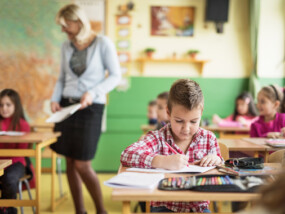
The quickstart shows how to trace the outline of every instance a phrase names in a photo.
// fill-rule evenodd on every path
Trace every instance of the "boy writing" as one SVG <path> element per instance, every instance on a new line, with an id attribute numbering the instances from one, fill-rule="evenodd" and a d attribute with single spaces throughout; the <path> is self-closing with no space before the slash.
<path id="1" fill-rule="evenodd" d="M 203 129 L 199 127 L 204 105 L 204 100 L 201 88 L 196 82 L 188 79 L 180 79 L 173 84 L 170 90 L 167 108 L 167 112 L 170 123 L 159 130 L 149 132 L 144 138 L 126 148 L 122 153 L 121 158 L 122 166 L 146 168 L 161 168 L 173 170 L 183 168 L 189 163 L 199 164 L 201 166 L 208 166 L 219 165 L 222 161 L 222 159 L 215 135 L 211 132 Z M 151 202 L 151 212 L 209 212 L 208 206 L 209 202 L 205 201 L 201 202 Z M 167 144 L 173 148 L 171 150 Z M 177 151 L 174 154 L 173 150 Z"/>

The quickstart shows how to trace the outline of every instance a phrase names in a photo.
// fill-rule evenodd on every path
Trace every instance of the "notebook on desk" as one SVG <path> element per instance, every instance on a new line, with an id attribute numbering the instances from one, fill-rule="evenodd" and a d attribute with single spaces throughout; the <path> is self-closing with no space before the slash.
<path id="1" fill-rule="evenodd" d="M 221 127 L 238 127 L 236 128 L 241 127 L 242 127 L 242 124 L 236 121 L 223 121 L 219 123 L 218 126 Z"/>
<path id="2" fill-rule="evenodd" d="M 164 174 L 158 173 L 152 174 L 154 173 L 145 173 L 127 172 L 124 172 L 120 173 L 114 177 L 104 182 L 105 185 L 110 187 L 117 188 L 124 188 L 143 189 L 151 189 L 155 188 L 158 184 L 160 180 L 164 178 Z"/>
<path id="3" fill-rule="evenodd" d="M 284 147 L 285 149 L 285 139 L 268 139 L 264 141 L 266 142 L 266 144 L 272 147 L 278 148 L 282 148 Z"/>

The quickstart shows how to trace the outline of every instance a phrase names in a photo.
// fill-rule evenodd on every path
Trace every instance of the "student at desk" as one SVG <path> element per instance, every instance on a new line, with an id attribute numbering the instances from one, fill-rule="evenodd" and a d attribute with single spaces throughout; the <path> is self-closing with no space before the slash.
<path id="1" fill-rule="evenodd" d="M 18 93 L 12 89 L 3 89 L 0 94 L 0 131 L 14 131 L 29 132 L 30 128 L 24 117 L 23 109 L 20 98 Z M 25 157 L 1 157 L 1 159 L 12 159 L 12 165 L 6 168 L 4 175 L 0 177 L 1 184 L 1 188 L 2 199 L 16 199 L 18 190 L 18 180 L 22 177 L 28 172 L 32 173 L 29 163 L 26 161 Z M 28 144 L 26 143 L 0 143 L 0 149 L 28 149 Z M 17 214 L 17 208 L 13 207 L 0 207 L 0 214 Z M 34 179 L 32 184 L 34 185 Z"/>
<path id="2" fill-rule="evenodd" d="M 211 132 L 203 129 L 199 127 L 204 105 L 204 100 L 201 88 L 195 81 L 187 79 L 180 79 L 173 84 L 170 90 L 167 111 L 170 123 L 159 130 L 149 132 L 144 138 L 126 148 L 122 153 L 121 158 L 121 162 L 123 166 L 134 167 L 149 168 L 179 169 L 188 165 L 188 163 L 195 163 L 201 166 L 211 166 L 220 164 L 222 159 L 215 135 Z M 166 202 L 157 201 L 151 203 L 151 212 L 210 212 L 208 208 L 209 201 L 193 202 L 176 202 L 172 201 Z"/>
<path id="3" fill-rule="evenodd" d="M 258 120 L 251 125 L 250 132 L 250 137 L 262 137 L 277 138 L 285 134 L 285 113 L 284 115 L 281 108 L 284 104 L 284 96 L 278 86 L 272 85 L 263 87 L 258 94 L 258 98 L 257 107 L 260 113 Z"/>
<path id="4" fill-rule="evenodd" d="M 251 94 L 248 92 L 244 92 L 242 93 L 236 97 L 234 113 L 227 117 L 223 119 L 221 118 L 216 114 L 214 114 L 212 119 L 213 123 L 218 125 L 221 126 L 234 126 L 232 125 L 250 127 L 251 124 L 255 121 L 256 121 L 258 114 L 254 101 Z"/>

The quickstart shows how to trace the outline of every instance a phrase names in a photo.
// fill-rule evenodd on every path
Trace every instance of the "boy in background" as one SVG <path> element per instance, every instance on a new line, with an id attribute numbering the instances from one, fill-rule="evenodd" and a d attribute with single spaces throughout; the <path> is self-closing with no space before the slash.
<path id="1" fill-rule="evenodd" d="M 124 150 L 121 155 L 121 162 L 123 166 L 143 168 L 160 168 L 172 170 L 176 170 L 185 167 L 189 163 L 199 164 L 201 166 L 212 166 L 222 164 L 222 159 L 215 135 L 211 132 L 201 128 L 199 126 L 204 106 L 204 100 L 201 88 L 195 81 L 187 79 L 180 79 L 173 84 L 170 90 L 167 108 L 167 113 L 170 122 L 165 126 L 159 130 L 151 131 L 137 142 L 131 145 Z M 151 212 L 210 212 L 208 207 L 209 201 L 193 202 L 183 202 L 171 201 L 167 202 L 157 201 L 151 203 Z"/>
<path id="2" fill-rule="evenodd" d="M 157 123 L 157 105 L 156 100 L 153 100 L 149 102 L 148 105 L 147 118 L 148 116 L 148 124 L 151 125 L 156 125 Z"/>
<path id="3" fill-rule="evenodd" d="M 169 121 L 169 119 L 167 113 L 167 105 L 168 101 L 169 93 L 168 91 L 164 92 L 163 92 L 158 95 L 157 98 L 156 103 L 157 101 L 157 128 L 155 129 L 159 129 L 166 125 Z"/>

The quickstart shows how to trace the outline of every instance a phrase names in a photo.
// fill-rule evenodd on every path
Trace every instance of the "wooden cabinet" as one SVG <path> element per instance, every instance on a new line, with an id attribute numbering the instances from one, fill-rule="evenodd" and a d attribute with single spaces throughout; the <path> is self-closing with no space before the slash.
<path id="1" fill-rule="evenodd" d="M 172 58 L 166 59 L 161 59 L 143 58 L 138 58 L 136 61 L 140 63 L 140 71 L 141 75 L 143 75 L 145 66 L 145 64 L 150 62 L 151 63 L 195 63 L 200 65 L 200 67 L 198 71 L 200 74 L 201 75 L 202 75 L 205 63 L 206 63 L 210 60 L 200 59 L 186 59 L 188 58 L 180 59 L 170 59 Z"/>

